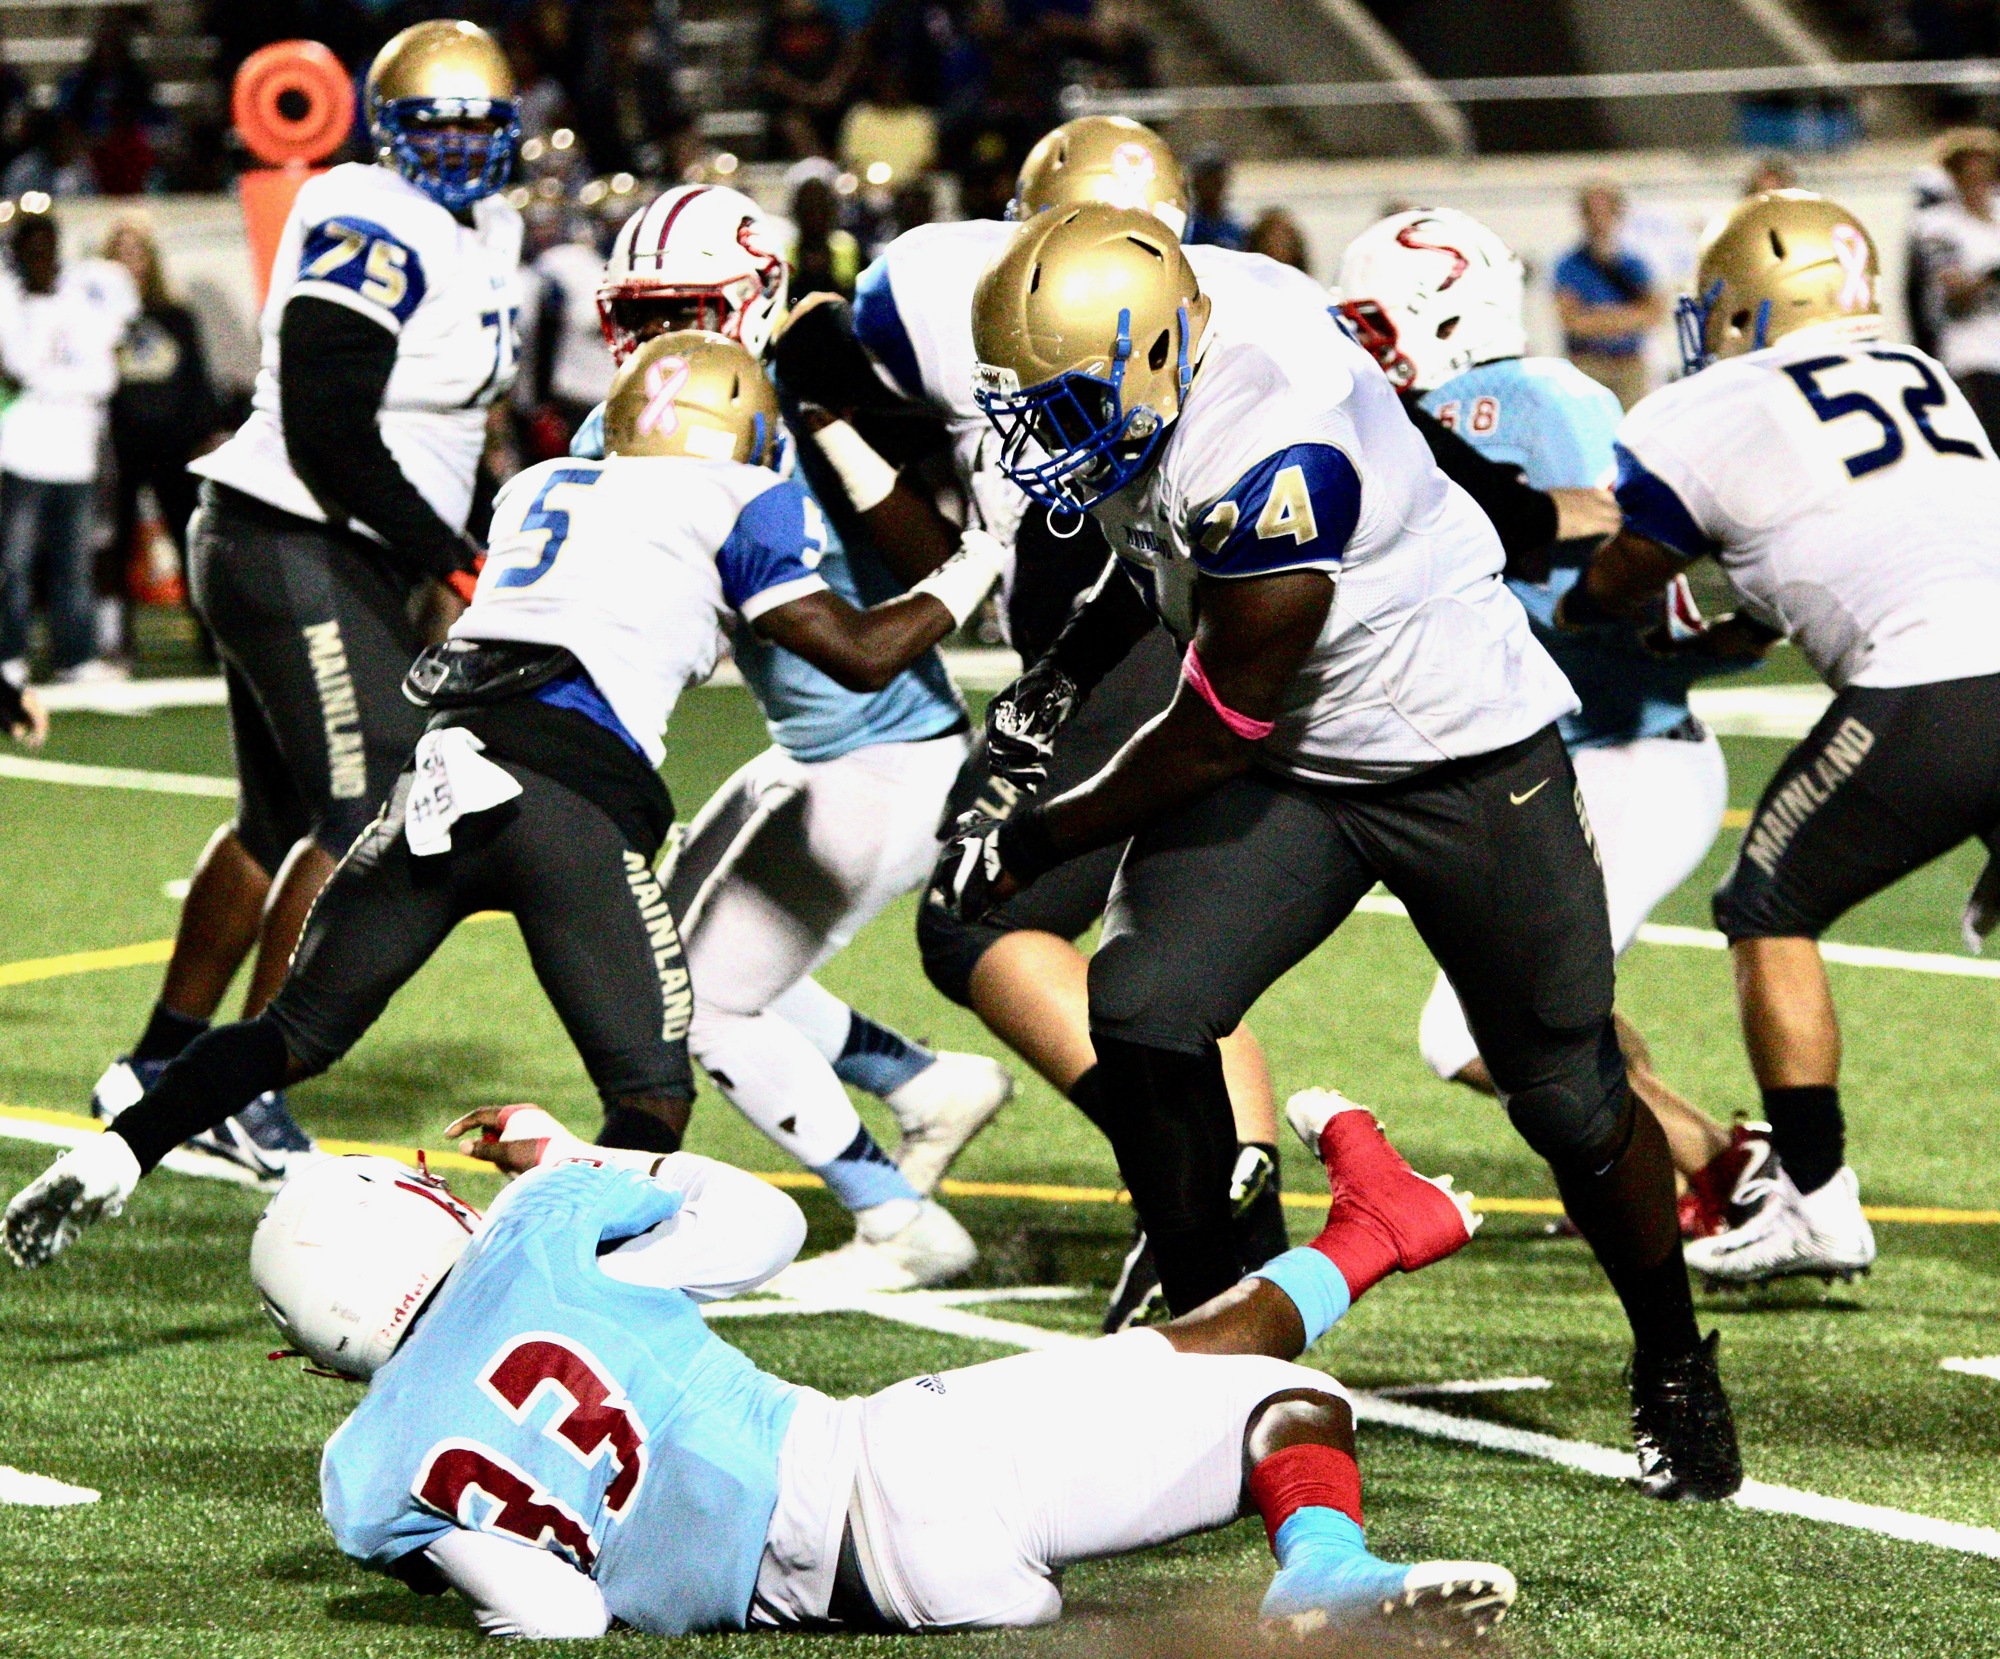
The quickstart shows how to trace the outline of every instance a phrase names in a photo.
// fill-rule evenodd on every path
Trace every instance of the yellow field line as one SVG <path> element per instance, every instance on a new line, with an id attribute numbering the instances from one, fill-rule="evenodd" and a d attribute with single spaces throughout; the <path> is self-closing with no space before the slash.
<path id="1" fill-rule="evenodd" d="M 1739 829 L 1747 828 L 1752 816 L 1751 810 L 1746 808 L 1731 808 L 1724 812 L 1721 822 L 1723 828 Z"/>
<path id="2" fill-rule="evenodd" d="M 1007 1199 L 1054 1204 L 1122 1204 L 1130 1201 L 1123 1189 L 1028 1183 L 964 1181 L 947 1178 L 938 1188 L 946 1197 Z M 1863 1210 L 1869 1221 L 1935 1225 L 2000 1225 L 2000 1210 L 1969 1210 L 1929 1207 L 1867 1206 Z M 87 1116 L 41 1108 L 0 1105 L 0 1125 L 12 1119 L 90 1131 L 102 1130 L 102 1123 Z M 419 1149 L 389 1144 L 341 1139 L 321 1139 L 317 1144 L 330 1154 L 382 1156 L 415 1167 Z M 1473 1209 L 1486 1213 L 1555 1216 L 1563 1212 L 1556 1199 L 1473 1196 Z M 424 1158 L 433 1168 L 490 1173 L 493 1166 L 455 1151 L 425 1149 Z M 775 1187 L 804 1190 L 824 1187 L 822 1179 L 805 1171 L 751 1172 Z M 1287 1192 L 1280 1197 L 1287 1208 L 1321 1210 L 1327 1202 L 1322 1195 Z"/>
<path id="3" fill-rule="evenodd" d="M 0 987 L 108 970 L 165 962 L 172 953 L 172 939 L 159 939 L 124 946 L 0 964 Z"/>

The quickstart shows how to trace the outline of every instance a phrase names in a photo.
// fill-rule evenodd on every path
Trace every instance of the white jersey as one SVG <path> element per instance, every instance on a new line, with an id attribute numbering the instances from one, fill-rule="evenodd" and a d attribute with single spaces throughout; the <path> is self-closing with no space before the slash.
<path id="1" fill-rule="evenodd" d="M 1932 293 L 1922 296 L 1937 332 L 1940 356 L 1953 375 L 2000 371 L 2000 220 L 1973 215 L 1955 195 L 1918 213 L 1911 229 L 1931 273 Z M 1936 274 L 1948 270 L 1970 279 L 1986 278 L 1969 311 L 1957 316 L 1944 307 L 1936 291 Z"/>
<path id="2" fill-rule="evenodd" d="M 1650 395 L 1627 415 L 1619 430 L 1620 498 L 1628 526 L 1686 556 L 1715 555 L 1754 615 L 1790 636 L 1829 686 L 1903 686 L 2000 672 L 2000 467 L 1972 407 L 1935 361 L 1909 346 L 1834 338 L 1813 329 L 1762 351 L 1722 361 Z"/>
<path id="3" fill-rule="evenodd" d="M 1302 326 L 1270 261 L 1239 261 L 1201 278 L 1213 308 L 1193 386 L 1154 466 L 1136 483 L 1092 507 L 1092 514 L 1168 629 L 1183 643 L 1195 636 L 1195 582 L 1313 568 L 1333 578 L 1334 595 L 1322 632 L 1285 694 L 1274 731 L 1260 746 L 1264 765 L 1311 781 L 1355 784 L 1396 778 L 1440 761 L 1488 753 L 1532 735 L 1579 705 L 1502 579 L 1503 553 L 1496 532 L 1469 495 L 1443 476 L 1379 366 L 1324 313 Z"/>
<path id="4" fill-rule="evenodd" d="M 513 478 L 496 499 L 486 560 L 471 605 L 452 629 L 452 637 L 562 645 L 576 656 L 624 728 L 656 768 L 664 758 L 663 732 L 681 691 L 712 673 L 736 617 L 748 621 L 827 585 L 815 571 L 825 544 L 825 520 L 802 487 L 758 466 L 689 457 L 615 457 L 601 460 L 566 458 L 542 463 Z"/>
<path id="5" fill-rule="evenodd" d="M 927 405 L 944 420 L 951 435 L 958 474 L 987 529 L 1009 547 L 1030 500 L 999 470 L 999 438 L 974 398 L 973 296 L 978 281 L 1020 228 L 1014 223 L 992 219 L 921 225 L 897 237 L 858 281 L 854 310 L 856 334 L 906 395 Z M 1267 300 L 1307 325 L 1326 316 L 1330 298 L 1309 276 L 1260 256 L 1202 244 L 1182 248 L 1205 291 L 1214 282 L 1261 275 Z M 1003 580 L 1002 618 L 1012 581 L 1011 562 Z"/>
<path id="6" fill-rule="evenodd" d="M 116 351 L 127 327 L 140 308 L 135 285 L 123 267 L 105 259 L 87 259 L 62 266 L 52 293 L 28 293 L 9 271 L 0 280 L 0 364 L 21 389 L 0 419 L 0 472 L 44 482 L 85 483 L 96 477 L 106 407 L 117 386 Z"/>
<path id="7" fill-rule="evenodd" d="M 285 305 L 296 294 L 343 305 L 389 329 L 397 337 L 397 355 L 378 419 L 388 449 L 404 475 L 449 527 L 462 531 L 468 517 L 476 469 L 484 446 L 487 406 L 505 395 L 515 376 L 522 221 L 498 194 L 477 202 L 467 225 L 386 167 L 349 162 L 304 183 L 282 231 L 261 323 L 262 354 L 250 418 L 229 442 L 191 465 L 192 470 L 298 516 L 324 522 L 325 513 L 288 461 L 280 412 L 278 339 Z"/>
<path id="8" fill-rule="evenodd" d="M 586 406 L 598 404 L 606 398 L 617 366 L 603 336 L 595 295 L 604 271 L 604 260 L 591 245 L 566 241 L 548 249 L 536 260 L 532 270 L 539 288 L 533 324 L 534 352 L 548 355 L 549 371 L 548 393 L 555 398 Z M 547 342 L 540 337 L 542 328 L 554 328 L 554 339 Z"/>

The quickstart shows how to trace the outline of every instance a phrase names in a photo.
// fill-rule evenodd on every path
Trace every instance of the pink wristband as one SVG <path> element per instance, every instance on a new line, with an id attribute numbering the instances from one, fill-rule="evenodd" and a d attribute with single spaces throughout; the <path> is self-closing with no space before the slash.
<path id="1" fill-rule="evenodd" d="M 1182 676 L 1210 706 L 1232 733 L 1248 741 L 1260 741 L 1270 735 L 1275 727 L 1275 722 L 1258 720 L 1231 709 L 1223 703 L 1202 668 L 1195 646 L 1191 643 L 1184 654 Z"/>

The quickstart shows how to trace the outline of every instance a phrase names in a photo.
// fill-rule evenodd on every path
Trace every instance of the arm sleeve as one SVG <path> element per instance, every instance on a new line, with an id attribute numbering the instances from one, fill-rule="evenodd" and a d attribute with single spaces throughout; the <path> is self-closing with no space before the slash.
<path id="1" fill-rule="evenodd" d="M 679 1289 L 698 1301 L 718 1300 L 754 1289 L 789 1263 L 805 1241 L 805 1220 L 796 1203 L 782 1191 L 753 1175 L 695 1154 L 676 1153 L 661 1159 L 653 1180 L 682 1194 L 682 1205 L 677 1214 L 601 1257 L 601 1270 L 626 1283 Z"/>
<path id="2" fill-rule="evenodd" d="M 1624 444 L 1616 447 L 1618 474 L 1615 491 L 1627 528 L 1690 559 L 1717 553 L 1719 543 L 1700 528 L 1679 494 L 1668 483 L 1646 467 Z"/>
<path id="3" fill-rule="evenodd" d="M 1338 569 L 1359 519 L 1361 482 L 1351 460 L 1332 444 L 1312 443 L 1291 446 L 1259 462 L 1199 518 L 1193 557 L 1203 575 L 1227 578 L 1254 577 L 1293 569 Z"/>
<path id="4" fill-rule="evenodd" d="M 471 1605 L 480 1631 L 488 1636 L 551 1640 L 596 1639 L 606 1634 L 611 1620 L 601 1592 L 593 1579 L 553 1553 L 484 1533 L 457 1527 L 424 1549 L 425 1558 Z"/>
<path id="5" fill-rule="evenodd" d="M 472 546 L 443 520 L 400 470 L 382 435 L 377 417 L 396 358 L 397 334 L 353 307 L 295 291 L 284 308 L 280 331 L 280 401 L 287 452 L 294 469 L 334 524 L 360 523 L 376 533 L 412 572 L 439 578 L 473 567 Z"/>
<path id="6" fill-rule="evenodd" d="M 1407 402 L 1406 407 L 1440 469 L 1471 496 L 1492 521 L 1500 537 L 1511 575 L 1522 556 L 1548 548 L 1556 539 L 1559 515 L 1551 496 L 1526 484 L 1515 468 L 1490 459 L 1420 406 Z"/>
<path id="7" fill-rule="evenodd" d="M 796 482 L 784 480 L 761 492 L 744 506 L 716 557 L 726 601 L 749 622 L 773 609 L 827 587 L 815 568 L 825 550 L 826 527 L 823 512 Z"/>
<path id="8" fill-rule="evenodd" d="M 1093 587 L 1081 599 L 1041 660 L 1067 676 L 1085 695 L 1105 677 L 1155 625 L 1156 619 L 1120 560 L 1111 555 Z"/>

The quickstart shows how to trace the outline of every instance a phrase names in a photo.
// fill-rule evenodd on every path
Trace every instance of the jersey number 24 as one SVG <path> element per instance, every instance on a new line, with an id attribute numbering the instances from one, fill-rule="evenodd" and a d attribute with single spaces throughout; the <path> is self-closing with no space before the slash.
<path id="1" fill-rule="evenodd" d="M 1849 477 L 1857 479 L 1893 464 L 1903 458 L 1907 446 L 1902 424 L 1870 392 L 1858 389 L 1829 394 L 1819 383 L 1821 376 L 1842 367 L 1867 367 L 1846 353 L 1818 357 L 1782 366 L 1823 424 L 1852 415 L 1865 415 L 1880 428 L 1880 444 L 1842 458 Z M 1917 433 L 1936 454 L 1982 458 L 1984 453 L 1976 443 L 1941 434 L 1931 425 L 1931 412 L 1948 404 L 1948 394 L 1929 364 L 1914 353 L 1888 348 L 1868 349 L 1865 358 L 1891 367 L 1888 371 L 1874 369 L 1869 379 L 1891 382 L 1890 391 L 1900 391 L 1902 405 Z M 1893 372 L 1898 367 L 1915 375 L 1914 384 Z"/>

